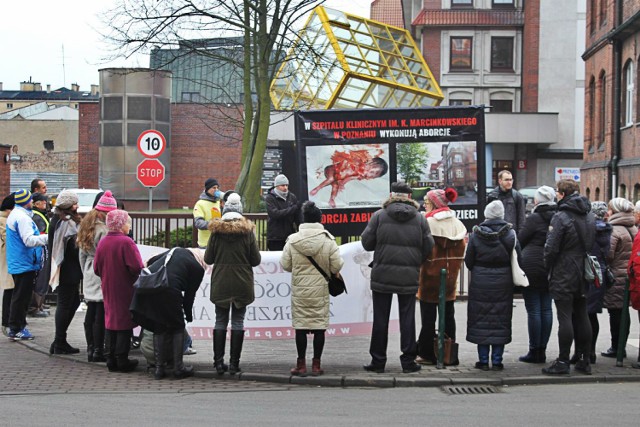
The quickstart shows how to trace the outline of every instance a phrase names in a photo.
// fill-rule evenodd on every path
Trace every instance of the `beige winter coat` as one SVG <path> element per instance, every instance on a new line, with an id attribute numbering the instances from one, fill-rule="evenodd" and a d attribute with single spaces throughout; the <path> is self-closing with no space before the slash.
<path id="1" fill-rule="evenodd" d="M 610 267 L 615 277 L 615 283 L 611 288 L 607 289 L 604 298 L 604 307 L 608 309 L 622 309 L 624 298 L 624 288 L 626 280 L 628 279 L 627 268 L 631 254 L 633 240 L 638 230 L 635 225 L 634 216 L 632 212 L 621 212 L 612 214 L 607 221 L 613 226 L 611 238 L 610 250 L 606 257 L 607 263 Z"/>
<path id="2" fill-rule="evenodd" d="M 300 225 L 298 232 L 289 236 L 283 250 L 281 261 L 284 270 L 292 272 L 291 301 L 292 325 L 294 329 L 322 330 L 327 328 L 329 324 L 329 295 L 327 283 L 321 274 L 311 263 L 306 256 L 312 256 L 319 266 L 324 270 L 326 274 L 339 272 L 344 263 L 341 257 L 334 237 L 319 223 L 305 223 Z"/>
<path id="3" fill-rule="evenodd" d="M 0 212 L 0 289 L 14 289 L 14 283 L 12 275 L 8 274 L 7 262 L 6 253 L 6 224 L 8 213 L 3 211 L 4 212 Z"/>

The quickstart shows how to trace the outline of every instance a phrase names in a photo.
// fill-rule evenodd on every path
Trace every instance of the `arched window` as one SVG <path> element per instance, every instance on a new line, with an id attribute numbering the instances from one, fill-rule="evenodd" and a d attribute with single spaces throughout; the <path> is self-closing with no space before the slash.
<path id="1" fill-rule="evenodd" d="M 598 87 L 600 94 L 598 98 L 598 106 L 599 108 L 597 122 L 598 120 L 598 128 L 597 141 L 599 150 L 603 150 L 605 144 L 606 124 L 607 120 L 606 115 L 607 94 L 606 85 L 606 76 L 603 70 L 600 76 L 598 83 Z"/>
<path id="2" fill-rule="evenodd" d="M 598 11 L 597 4 L 597 0 L 590 0 L 589 16 L 589 20 L 590 32 L 592 33 L 595 31 L 596 27 L 596 16 Z"/>
<path id="3" fill-rule="evenodd" d="M 600 24 L 601 26 L 605 24 L 607 20 L 607 0 L 600 0 Z"/>
<path id="4" fill-rule="evenodd" d="M 588 114 L 587 121 L 588 125 L 587 134 L 588 142 L 587 146 L 590 153 L 594 152 L 596 144 L 595 145 L 596 135 L 596 116 L 595 112 L 596 98 L 596 88 L 595 77 L 592 76 L 589 83 L 588 89 L 587 100 L 588 104 L 587 113 Z"/>
<path id="5" fill-rule="evenodd" d="M 621 105 L 622 115 L 621 113 L 622 126 L 629 126 L 633 124 L 634 77 L 633 67 L 633 63 L 630 59 L 623 68 L 623 85 Z"/>
<path id="6" fill-rule="evenodd" d="M 590 195 L 591 195 L 591 191 L 590 188 L 587 188 L 585 192 L 585 197 L 586 195 L 587 199 L 591 200 Z"/>
<path id="7" fill-rule="evenodd" d="M 601 200 L 600 197 L 600 190 L 598 186 L 595 191 L 595 200 L 597 201 Z"/>
<path id="8" fill-rule="evenodd" d="M 627 198 L 627 193 L 626 195 L 627 189 L 625 184 L 620 184 L 619 187 L 618 192 L 618 196 L 616 197 Z"/>
<path id="9" fill-rule="evenodd" d="M 634 186 L 633 195 L 633 201 L 636 202 L 640 200 L 640 184 L 636 183 Z"/>

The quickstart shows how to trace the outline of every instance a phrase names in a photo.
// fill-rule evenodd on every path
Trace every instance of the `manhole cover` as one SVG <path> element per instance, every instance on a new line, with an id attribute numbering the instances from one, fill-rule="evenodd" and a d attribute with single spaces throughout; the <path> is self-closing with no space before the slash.
<path id="1" fill-rule="evenodd" d="M 474 385 L 472 386 L 443 386 L 442 389 L 445 393 L 452 395 L 464 395 L 487 394 L 494 394 L 502 392 L 500 389 L 494 386 L 488 385 Z"/>

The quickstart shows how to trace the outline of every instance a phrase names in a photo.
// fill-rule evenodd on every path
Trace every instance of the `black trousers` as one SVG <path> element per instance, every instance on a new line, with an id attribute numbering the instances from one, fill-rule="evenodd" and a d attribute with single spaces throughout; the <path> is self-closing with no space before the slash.
<path id="1" fill-rule="evenodd" d="M 13 288 L 11 289 L 6 289 L 3 291 L 2 314 L 2 326 L 7 327 L 9 326 L 9 317 L 11 301 L 13 292 Z"/>
<path id="2" fill-rule="evenodd" d="M 417 353 L 421 358 L 429 360 L 435 360 L 433 339 L 436 333 L 436 323 L 438 311 L 438 304 L 420 301 L 421 321 L 421 330 L 419 335 Z M 456 327 L 455 318 L 454 301 L 447 301 L 445 304 L 445 334 L 454 341 L 456 341 Z"/>
<path id="3" fill-rule="evenodd" d="M 576 354 L 581 354 L 590 355 L 592 332 L 587 310 L 586 299 L 580 296 L 575 296 L 570 299 L 554 300 L 557 314 L 558 324 L 559 358 L 562 361 L 569 362 L 571 348 L 574 338 L 574 329 L 575 331 L 575 346 Z"/>
<path id="4" fill-rule="evenodd" d="M 268 240 L 267 242 L 267 246 L 269 251 L 282 251 L 285 245 L 286 241 L 287 240 Z"/>
<path id="5" fill-rule="evenodd" d="M 622 316 L 622 309 L 607 309 L 609 314 L 609 318 L 611 339 L 611 348 L 617 352 L 619 340 L 620 332 L 620 327 Z M 627 325 L 626 334 L 628 338 L 629 332 L 629 325 Z"/>
<path id="6" fill-rule="evenodd" d="M 84 322 L 86 343 L 89 347 L 93 347 L 99 349 L 104 349 L 105 333 L 105 324 L 104 303 L 101 301 L 87 301 L 87 310 Z"/>
<path id="7" fill-rule="evenodd" d="M 373 307 L 373 322 L 370 346 L 370 354 L 372 358 L 372 364 L 377 367 L 385 367 L 387 359 L 388 331 L 393 294 L 383 293 L 372 291 Z M 400 342 L 402 354 L 400 357 L 402 368 L 407 367 L 414 363 L 417 353 L 416 348 L 415 315 L 415 294 L 397 294 L 398 300 L 400 331 Z"/>
<path id="8" fill-rule="evenodd" d="M 57 305 L 55 315 L 55 337 L 56 341 L 66 341 L 67 331 L 70 324 L 80 304 L 79 291 L 79 283 L 66 283 L 60 282 L 60 283 L 56 290 L 57 294 Z"/>
<path id="9" fill-rule="evenodd" d="M 35 283 L 36 271 L 30 271 L 25 273 L 15 274 L 12 275 L 14 280 L 15 287 L 12 294 L 8 324 L 12 332 L 17 333 L 27 326 L 26 317 L 27 310 L 30 302 Z"/>
<path id="10" fill-rule="evenodd" d="M 113 330 L 105 329 L 107 349 L 106 347 L 107 356 L 111 361 L 128 359 L 132 335 L 132 330 Z"/>

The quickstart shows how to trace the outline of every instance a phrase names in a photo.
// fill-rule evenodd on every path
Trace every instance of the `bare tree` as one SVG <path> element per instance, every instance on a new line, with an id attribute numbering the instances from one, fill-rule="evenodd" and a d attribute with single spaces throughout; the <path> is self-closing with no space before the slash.
<path id="1" fill-rule="evenodd" d="M 292 41 L 308 13 L 316 6 L 322 4 L 323 0 L 119 0 L 117 5 L 103 16 L 109 32 L 103 34 L 116 48 L 116 55 L 128 57 L 140 53 L 148 53 L 153 49 L 181 46 L 181 55 L 201 55 L 231 64 L 236 68 L 242 81 L 244 118 L 242 124 L 242 168 L 235 187 L 246 199 L 245 207 L 249 211 L 257 211 L 259 204 L 263 161 L 270 122 L 271 102 L 269 94 L 269 86 Z M 242 49 L 236 54 L 229 54 L 229 50 L 215 50 L 203 48 L 201 41 L 219 37 L 234 37 L 241 41 Z M 221 93 L 228 89 L 225 84 L 217 81 L 204 81 L 200 83 L 219 87 Z M 155 64 L 159 69 L 165 64 Z M 296 49 L 305 50 L 299 44 Z M 203 99 L 199 102 L 211 101 Z"/>

